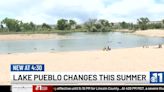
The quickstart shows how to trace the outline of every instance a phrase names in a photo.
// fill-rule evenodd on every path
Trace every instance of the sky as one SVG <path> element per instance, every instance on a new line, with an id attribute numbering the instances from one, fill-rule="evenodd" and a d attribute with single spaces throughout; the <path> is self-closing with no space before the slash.
<path id="1" fill-rule="evenodd" d="M 31 21 L 37 24 L 47 23 L 50 24 L 56 24 L 57 20 L 62 18 L 69 19 L 73 19 L 77 21 L 78 23 L 82 23 L 88 20 L 89 19 L 106 19 L 110 21 L 111 22 L 118 22 L 123 21 L 132 22 L 136 22 L 137 19 L 141 17 L 148 17 L 150 20 L 157 21 L 164 19 L 164 0 L 0 0 L 0 20 L 2 20 L 7 17 L 10 18 L 14 18 L 20 20 L 24 22 L 29 22 Z"/>

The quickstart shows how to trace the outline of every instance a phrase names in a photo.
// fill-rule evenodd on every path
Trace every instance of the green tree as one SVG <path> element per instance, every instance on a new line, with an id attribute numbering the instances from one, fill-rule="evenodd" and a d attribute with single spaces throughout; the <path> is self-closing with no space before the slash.
<path id="1" fill-rule="evenodd" d="M 82 25 L 78 25 L 80 24 L 76 25 L 76 29 L 81 29 L 82 27 Z"/>
<path id="2" fill-rule="evenodd" d="M 96 27 L 95 31 L 98 30 L 96 31 L 101 31 L 103 26 L 99 23 L 94 24 L 95 28 Z"/>
<path id="3" fill-rule="evenodd" d="M 14 19 L 6 18 L 3 20 L 2 19 L 2 23 L 6 25 L 6 26 L 9 30 L 10 31 L 14 31 L 18 32 L 21 31 L 20 28 L 20 21 Z"/>
<path id="4" fill-rule="evenodd" d="M 1 21 L 0 23 L 0 28 L 3 29 L 4 27 Z"/>
<path id="5" fill-rule="evenodd" d="M 147 29 L 147 25 L 149 21 L 150 20 L 146 17 L 147 18 L 141 17 L 143 18 L 137 19 L 138 23 L 139 26 L 141 30 L 146 30 Z"/>
<path id="6" fill-rule="evenodd" d="M 154 25 L 156 29 L 158 29 L 162 28 L 162 23 L 157 23 Z"/>
<path id="7" fill-rule="evenodd" d="M 133 24 L 133 30 L 135 31 L 139 29 L 139 25 L 135 24 Z"/>
<path id="8" fill-rule="evenodd" d="M 77 24 L 75 20 L 69 20 L 70 29 L 75 29 Z"/>
<path id="9" fill-rule="evenodd" d="M 66 30 L 67 29 L 69 24 L 68 25 L 68 20 L 64 19 L 61 19 L 57 21 L 57 29 L 62 30 Z"/>
<path id="10" fill-rule="evenodd" d="M 35 30 L 36 29 L 36 25 L 32 22 L 31 21 L 29 25 L 31 26 L 32 30 Z"/>
<path id="11" fill-rule="evenodd" d="M 162 21 L 162 28 L 164 28 L 164 18 Z"/>
<path id="12" fill-rule="evenodd" d="M 111 29 L 110 22 L 109 24 L 108 20 L 100 19 L 101 20 L 94 19 L 90 19 L 86 22 L 84 23 L 86 24 L 84 24 L 87 30 L 91 32 L 104 32 L 112 30 Z"/>
<path id="13" fill-rule="evenodd" d="M 51 26 L 45 23 L 42 24 L 42 29 L 46 30 L 50 30 L 51 28 Z"/>
<path id="14" fill-rule="evenodd" d="M 129 27 L 129 23 L 127 23 L 124 21 L 120 23 L 121 28 L 126 29 L 130 28 Z"/>
<path id="15" fill-rule="evenodd" d="M 128 25 L 128 29 L 131 30 L 136 30 L 136 26 L 132 23 L 127 23 Z"/>
<path id="16" fill-rule="evenodd" d="M 102 24 L 100 25 L 106 26 L 110 26 L 109 22 L 107 21 L 109 20 L 101 19 L 98 21 Z"/>
<path id="17" fill-rule="evenodd" d="M 101 19 L 99 21 L 98 19 L 98 24 L 102 25 L 101 26 L 101 31 L 100 29 L 101 32 L 110 31 L 111 30 L 110 23 L 107 21 L 109 20 Z"/>
<path id="18" fill-rule="evenodd" d="M 19 24 L 21 31 L 34 31 L 35 29 L 35 24 L 33 22 L 27 23 L 23 23 L 21 20 Z"/>
<path id="19" fill-rule="evenodd" d="M 84 25 L 87 30 L 87 31 L 94 32 L 96 31 L 95 24 L 97 20 L 98 19 L 89 19 L 88 21 L 84 23 Z"/>

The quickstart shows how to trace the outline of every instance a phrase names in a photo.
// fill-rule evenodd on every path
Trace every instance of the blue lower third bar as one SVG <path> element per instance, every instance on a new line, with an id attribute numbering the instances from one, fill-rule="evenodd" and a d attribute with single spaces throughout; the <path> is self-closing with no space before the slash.
<path id="1" fill-rule="evenodd" d="M 18 72 L 29 71 L 27 72 L 34 71 L 39 71 L 37 72 L 41 71 L 45 71 L 45 67 L 44 64 L 11 64 L 10 67 L 10 71 L 13 72 Z"/>

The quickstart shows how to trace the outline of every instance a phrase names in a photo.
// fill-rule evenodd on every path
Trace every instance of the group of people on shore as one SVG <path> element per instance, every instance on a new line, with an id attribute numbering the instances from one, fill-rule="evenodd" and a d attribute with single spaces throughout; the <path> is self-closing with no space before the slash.
<path id="1" fill-rule="evenodd" d="M 159 43 L 158 48 L 162 48 L 162 44 L 160 44 Z M 144 48 L 149 48 L 149 46 L 141 46 Z"/>
<path id="2" fill-rule="evenodd" d="M 108 46 L 106 47 L 105 48 L 104 46 L 103 51 L 110 51 L 112 49 Z"/>
<path id="3" fill-rule="evenodd" d="M 108 46 L 106 47 L 105 48 L 104 46 L 103 51 L 110 51 L 112 49 Z M 162 44 L 160 44 L 159 43 L 158 48 L 162 48 Z M 149 46 L 141 46 L 144 48 L 149 48 Z"/>

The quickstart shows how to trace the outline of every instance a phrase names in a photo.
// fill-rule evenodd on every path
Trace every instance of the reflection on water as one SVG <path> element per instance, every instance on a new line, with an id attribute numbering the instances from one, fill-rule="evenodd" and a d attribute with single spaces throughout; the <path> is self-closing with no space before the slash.
<path id="1" fill-rule="evenodd" d="M 134 35 L 130 34 L 115 32 L 94 33 L 78 32 L 76 33 L 72 33 L 58 34 L 60 35 L 69 36 L 72 38 L 66 39 L 60 39 L 62 40 L 57 39 L 53 39 L 37 40 L 26 40 L 8 41 L 0 41 L 0 53 L 15 53 L 34 52 L 43 52 L 62 51 L 71 51 L 88 50 L 100 50 L 105 47 L 108 46 L 109 46 L 112 48 L 121 48 L 136 47 L 146 45 L 153 45 L 157 44 L 164 43 L 164 38 L 149 37 L 141 36 Z"/>

